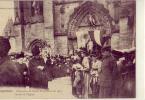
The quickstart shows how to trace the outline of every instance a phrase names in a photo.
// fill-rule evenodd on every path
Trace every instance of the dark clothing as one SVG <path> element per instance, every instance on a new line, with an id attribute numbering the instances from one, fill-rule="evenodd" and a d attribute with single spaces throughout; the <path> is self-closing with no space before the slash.
<path id="1" fill-rule="evenodd" d="M 102 62 L 101 71 L 99 78 L 100 79 L 99 82 L 100 88 L 99 97 L 102 98 L 108 98 L 112 97 L 112 93 L 113 89 L 112 87 L 114 83 L 114 81 L 118 78 L 117 71 L 117 64 L 113 56 L 110 55 L 110 56 L 105 57 Z"/>
<path id="2" fill-rule="evenodd" d="M 106 87 L 100 86 L 99 94 L 99 98 L 111 98 L 112 96 L 112 88 L 110 87 Z"/>
<path id="3" fill-rule="evenodd" d="M 121 62 L 117 64 L 117 69 L 119 69 L 115 72 L 117 72 L 116 77 L 115 81 L 114 79 L 113 90 L 114 90 L 112 95 L 114 99 L 115 98 L 119 98 L 123 96 L 120 95 L 123 93 L 120 93 L 124 90 L 122 89 L 124 81 L 123 80 L 122 76 L 121 72 L 122 74 L 122 69 L 124 66 L 123 62 Z"/>
<path id="4" fill-rule="evenodd" d="M 22 63 L 24 64 L 21 64 L 17 62 L 16 65 L 17 63 L 17 67 L 22 77 L 22 85 L 24 86 L 28 86 L 29 84 L 29 78 L 28 80 L 29 74 L 28 69 L 26 65 L 27 64 Z M 25 71 L 26 74 L 24 74 Z"/>
<path id="5" fill-rule="evenodd" d="M 19 71 L 16 65 L 17 64 L 10 60 L 10 59 L 7 55 L 6 57 L 0 59 L 0 86 L 21 86 L 22 84 L 22 76 Z"/>
<path id="6" fill-rule="evenodd" d="M 119 91 L 118 92 L 118 97 L 121 98 L 134 98 L 135 96 L 135 68 L 134 64 L 129 61 L 127 63 L 123 65 L 124 69 L 123 67 L 123 71 L 121 71 L 122 73 L 122 77 L 120 82 L 121 86 Z"/>
<path id="7" fill-rule="evenodd" d="M 54 71 L 53 73 L 54 67 L 53 69 L 54 65 L 52 63 L 51 59 L 49 57 L 46 62 L 47 70 L 49 75 L 47 76 L 49 76 L 49 80 L 50 80 L 54 79 L 55 75 L 54 77 Z"/>
<path id="8" fill-rule="evenodd" d="M 45 63 L 43 58 L 39 56 L 36 56 L 32 57 L 32 58 L 29 62 L 29 66 L 30 80 L 31 87 L 40 88 L 48 88 L 48 79 L 46 67 Z M 45 68 L 42 70 L 37 67 L 42 66 Z"/>
<path id="9" fill-rule="evenodd" d="M 11 46 L 8 38 L 6 38 L 2 36 L 0 36 L 0 57 L 2 57 L 2 59 L 7 56 L 8 53 L 11 48 Z"/>

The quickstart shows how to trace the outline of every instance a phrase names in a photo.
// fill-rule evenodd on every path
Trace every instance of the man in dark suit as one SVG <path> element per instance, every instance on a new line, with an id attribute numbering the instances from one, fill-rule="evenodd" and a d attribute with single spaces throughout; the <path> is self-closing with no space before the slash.
<path id="1" fill-rule="evenodd" d="M 36 47 L 32 48 L 32 52 L 31 50 L 33 56 L 30 60 L 28 65 L 29 67 L 30 79 L 30 83 L 31 87 L 38 88 L 43 88 L 47 89 L 48 87 L 48 77 L 46 65 L 44 61 L 44 60 L 40 54 L 40 48 L 38 46 L 34 46 Z"/>
<path id="2" fill-rule="evenodd" d="M 108 47 L 103 47 L 102 50 L 102 57 L 103 55 L 101 70 L 99 78 L 100 91 L 99 92 L 99 98 L 110 98 L 112 97 L 113 89 L 113 85 L 115 80 L 117 76 L 117 64 L 114 58 L 111 54 L 111 47 L 107 46 Z"/>

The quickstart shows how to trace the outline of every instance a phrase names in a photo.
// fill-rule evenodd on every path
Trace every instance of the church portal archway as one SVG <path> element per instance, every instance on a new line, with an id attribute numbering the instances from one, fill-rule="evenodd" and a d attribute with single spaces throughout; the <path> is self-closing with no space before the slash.
<path id="1" fill-rule="evenodd" d="M 77 8 L 74 11 L 70 17 L 70 19 L 68 23 L 68 37 L 70 41 L 74 40 L 78 40 L 77 37 L 77 35 L 81 33 L 82 30 L 82 33 L 85 33 L 83 37 L 85 37 L 86 39 L 87 36 L 85 32 L 89 33 L 98 31 L 103 32 L 99 35 L 110 34 L 111 34 L 112 24 L 112 18 L 109 14 L 109 11 L 105 8 L 104 8 L 103 4 L 101 4 L 96 1 L 94 2 L 90 1 L 86 1 Z M 101 43 L 102 45 L 102 42 L 100 38 Z"/>
<path id="2" fill-rule="evenodd" d="M 37 47 L 43 48 L 49 45 L 47 43 L 45 40 L 39 39 L 34 39 L 34 40 L 30 42 L 27 48 L 29 50 L 30 50 L 35 46 L 39 46 Z"/>

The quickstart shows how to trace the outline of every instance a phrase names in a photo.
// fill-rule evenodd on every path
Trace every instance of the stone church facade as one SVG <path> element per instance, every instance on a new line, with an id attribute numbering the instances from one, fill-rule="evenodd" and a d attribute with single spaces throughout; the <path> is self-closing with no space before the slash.
<path id="1" fill-rule="evenodd" d="M 135 9 L 136 2 L 133 0 L 43 0 L 39 1 L 14 1 L 15 7 L 15 19 L 13 25 L 14 30 L 17 34 L 16 36 L 12 36 L 16 39 L 16 47 L 17 45 L 19 50 L 28 50 L 30 49 L 32 45 L 39 44 L 40 40 L 42 40 L 46 42 L 51 47 L 53 54 L 67 55 L 68 54 L 78 48 L 84 45 L 88 38 L 89 34 L 93 33 L 99 30 L 102 35 L 103 33 L 103 36 L 108 35 L 112 37 L 111 40 L 111 45 L 113 48 L 120 49 L 128 49 L 135 46 L 136 22 L 136 14 Z"/>

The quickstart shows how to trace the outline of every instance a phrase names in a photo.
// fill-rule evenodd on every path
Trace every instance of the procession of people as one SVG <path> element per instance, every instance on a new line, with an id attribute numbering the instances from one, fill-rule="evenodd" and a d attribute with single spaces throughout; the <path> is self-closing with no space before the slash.
<path id="1" fill-rule="evenodd" d="M 40 88 L 49 89 L 49 81 L 55 80 L 55 78 L 60 77 L 70 76 L 71 80 L 72 88 L 72 95 L 76 96 L 78 98 L 118 98 L 122 97 L 126 98 L 131 98 L 135 96 L 135 50 L 123 53 L 124 52 L 116 51 L 111 49 L 111 46 L 102 46 L 99 52 L 94 52 L 92 44 L 94 43 L 90 42 L 89 41 L 89 45 L 85 48 L 80 48 L 74 51 L 73 55 L 65 56 L 59 55 L 53 56 L 49 54 L 45 48 L 41 48 L 37 45 L 32 48 L 31 51 L 32 55 L 27 57 L 24 53 L 25 52 L 21 52 L 18 56 L 13 57 L 7 54 L 11 48 L 9 41 L 9 40 L 3 37 L 0 37 L 0 81 L 0 86 L 13 86 L 24 87 L 28 86 L 31 88 Z"/>

